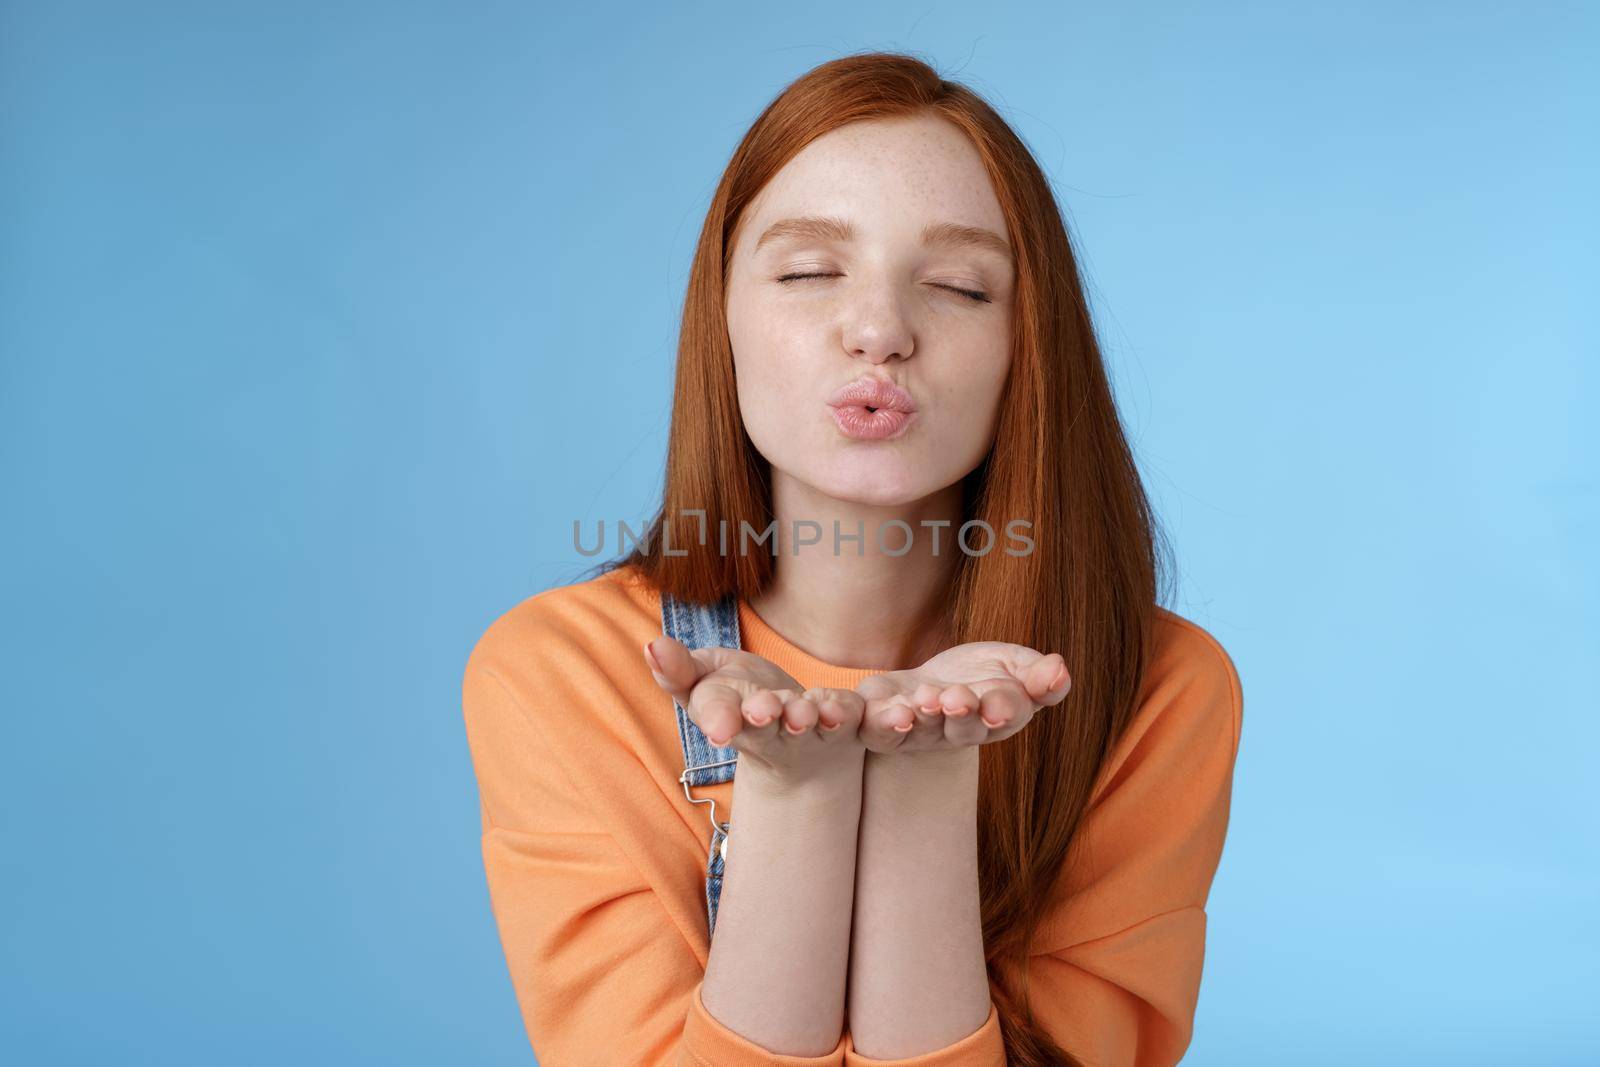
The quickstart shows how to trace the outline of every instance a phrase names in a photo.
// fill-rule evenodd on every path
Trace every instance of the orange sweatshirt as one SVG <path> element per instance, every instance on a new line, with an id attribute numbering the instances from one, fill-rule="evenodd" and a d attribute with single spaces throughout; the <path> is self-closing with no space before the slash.
<path id="1" fill-rule="evenodd" d="M 704 879 L 710 831 L 706 805 L 689 803 L 678 780 L 684 764 L 671 698 L 653 682 L 640 649 L 662 631 L 659 595 L 624 569 L 531 596 L 492 622 L 471 653 L 464 676 L 464 718 L 481 797 L 482 847 L 490 900 L 529 1038 L 544 1067 L 598 1064 L 781 1067 L 894 1064 L 904 1067 L 1005 1067 L 997 1013 L 955 1045 L 907 1060 L 877 1061 L 854 1051 L 847 1028 L 834 1051 L 815 1057 L 776 1055 L 718 1023 L 698 996 L 709 954 Z M 1189 1044 L 1201 977 L 1208 893 L 1223 849 L 1242 714 L 1241 686 L 1230 658 L 1206 630 L 1162 610 L 1157 649 L 1142 688 L 1137 718 L 1106 761 L 1082 826 L 1089 859 L 1060 881 L 1031 953 L 1029 975 L 1036 1018 L 1063 1047 L 1095 1066 L 1174 1064 Z M 741 644 L 787 671 L 803 686 L 852 687 L 872 672 L 826 664 L 791 643 L 740 602 Z M 731 781 L 693 788 L 696 798 L 714 798 L 719 819 L 736 819 Z"/>

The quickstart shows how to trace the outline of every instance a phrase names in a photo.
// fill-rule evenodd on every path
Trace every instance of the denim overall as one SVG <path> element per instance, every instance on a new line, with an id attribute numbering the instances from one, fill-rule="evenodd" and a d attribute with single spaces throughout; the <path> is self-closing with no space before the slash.
<path id="1" fill-rule="evenodd" d="M 693 797 L 691 786 L 728 782 L 735 776 L 737 749 L 714 745 L 691 719 L 684 708 L 673 699 L 685 768 L 678 778 L 690 803 L 710 805 L 709 816 L 712 827 L 706 871 L 706 890 L 708 937 L 714 932 L 723 879 L 730 822 L 717 822 L 714 799 Z M 660 599 L 664 633 L 692 649 L 711 647 L 740 648 L 737 602 L 731 595 L 714 604 L 699 604 L 679 600 L 664 591 Z"/>

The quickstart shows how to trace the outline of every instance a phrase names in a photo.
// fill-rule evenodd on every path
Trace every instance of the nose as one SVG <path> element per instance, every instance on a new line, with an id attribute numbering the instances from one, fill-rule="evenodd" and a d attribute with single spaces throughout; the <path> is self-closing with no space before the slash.
<path id="1" fill-rule="evenodd" d="M 890 350 L 889 346 L 875 346 L 867 348 L 855 348 L 850 351 L 853 358 L 862 359 L 874 365 L 880 365 L 893 360 L 902 361 L 910 357 L 909 350 L 903 352 Z"/>
<path id="2" fill-rule="evenodd" d="M 894 277 L 871 277 L 863 273 L 842 302 L 843 327 L 840 343 L 853 360 L 865 360 L 875 366 L 881 363 L 907 362 L 915 346 L 915 332 L 909 316 L 901 305 L 901 297 Z"/>
<path id="3" fill-rule="evenodd" d="M 854 317 L 844 326 L 842 344 L 849 356 L 877 365 L 892 361 L 903 361 L 911 357 L 915 344 L 910 325 L 895 305 L 894 296 L 889 293 L 881 293 L 875 300 L 855 306 Z"/>

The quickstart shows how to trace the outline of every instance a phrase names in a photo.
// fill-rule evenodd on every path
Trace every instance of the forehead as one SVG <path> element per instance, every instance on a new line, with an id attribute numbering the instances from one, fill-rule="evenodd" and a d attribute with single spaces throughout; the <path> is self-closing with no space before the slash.
<path id="1" fill-rule="evenodd" d="M 790 216 L 831 216 L 849 219 L 864 237 L 918 234 L 927 222 L 954 223 L 1006 233 L 1004 218 L 987 173 L 975 147 L 962 131 L 942 118 L 925 116 L 856 122 L 833 130 L 808 145 L 775 174 L 745 211 L 739 244 L 747 252 L 770 222 Z"/>

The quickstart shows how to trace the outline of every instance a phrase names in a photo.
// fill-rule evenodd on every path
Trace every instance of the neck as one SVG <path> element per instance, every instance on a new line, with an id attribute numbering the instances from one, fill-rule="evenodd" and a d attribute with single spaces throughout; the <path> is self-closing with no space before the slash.
<path id="1" fill-rule="evenodd" d="M 960 557 L 955 539 L 961 520 L 960 482 L 911 504 L 884 506 L 858 504 L 825 496 L 775 471 L 773 491 L 778 546 L 774 581 L 749 603 L 766 623 L 810 654 L 833 665 L 888 670 L 915 667 L 948 645 L 942 608 Z M 886 524 L 898 519 L 910 528 L 910 550 L 892 556 L 907 546 L 906 527 Z M 934 527 L 922 524 L 941 521 L 949 525 Z M 835 522 L 841 539 L 835 547 Z M 860 540 L 844 540 L 860 533 Z"/>

